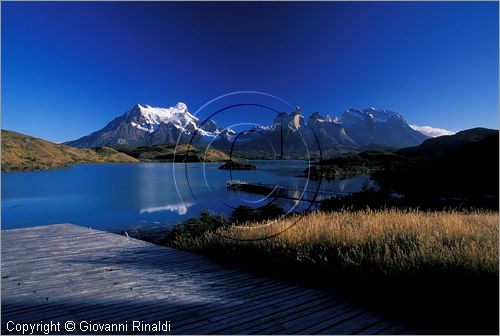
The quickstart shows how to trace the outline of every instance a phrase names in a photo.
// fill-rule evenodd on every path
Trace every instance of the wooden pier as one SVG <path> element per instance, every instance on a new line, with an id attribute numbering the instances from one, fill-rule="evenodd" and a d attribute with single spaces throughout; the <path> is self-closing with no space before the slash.
<path id="1" fill-rule="evenodd" d="M 302 189 L 297 187 L 274 185 L 238 180 L 228 180 L 226 183 L 226 187 L 231 190 L 236 190 L 254 194 L 263 195 L 270 198 L 280 198 L 295 201 L 301 201 L 307 203 L 321 203 L 322 200 L 332 198 L 341 198 L 350 195 L 350 193 L 321 190 Z"/>
<path id="2" fill-rule="evenodd" d="M 137 325 L 148 326 L 159 323 L 168 324 L 170 331 L 157 331 L 153 333 L 176 334 L 381 334 L 412 333 L 408 328 L 363 308 L 344 301 L 326 290 L 308 288 L 280 280 L 259 276 L 224 265 L 212 259 L 122 236 L 68 224 L 61 224 L 2 231 L 1 243 L 2 259 L 1 269 L 2 285 L 2 334 L 21 334 L 10 330 L 17 324 L 60 323 L 59 334 L 122 334 L 126 333 L 149 334 L 153 332 L 133 329 L 133 321 L 139 321 Z M 127 330 L 107 332 L 79 328 L 102 328 L 113 323 L 127 325 Z M 68 320 L 75 323 L 75 331 L 64 330 Z"/>

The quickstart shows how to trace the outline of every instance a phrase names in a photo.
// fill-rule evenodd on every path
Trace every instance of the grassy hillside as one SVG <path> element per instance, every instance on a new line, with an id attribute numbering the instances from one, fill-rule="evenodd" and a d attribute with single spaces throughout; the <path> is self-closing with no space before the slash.
<path id="1" fill-rule="evenodd" d="M 68 164 L 77 163 L 125 162 L 138 162 L 138 160 L 111 148 L 104 147 L 92 149 L 80 149 L 58 144 L 12 131 L 1 130 L 1 146 L 2 150 L 1 157 L 1 171 L 22 171 L 39 170 L 61 168 Z"/>
<path id="2" fill-rule="evenodd" d="M 195 148 L 194 146 L 186 144 L 176 146 L 172 145 L 158 145 L 135 147 L 115 147 L 116 150 L 142 161 L 149 162 L 170 162 L 174 161 L 179 162 L 221 162 L 229 160 L 229 156 L 225 153 L 221 151 L 213 149 L 207 149 L 209 150 Z"/>

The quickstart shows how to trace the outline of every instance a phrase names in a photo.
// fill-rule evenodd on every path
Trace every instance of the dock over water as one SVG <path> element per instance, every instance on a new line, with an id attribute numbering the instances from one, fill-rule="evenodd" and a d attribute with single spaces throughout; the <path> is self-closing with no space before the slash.
<path id="1" fill-rule="evenodd" d="M 288 199 L 294 201 L 300 201 L 308 203 L 319 203 L 323 200 L 331 198 L 339 198 L 351 195 L 351 193 L 318 189 L 311 189 L 279 185 L 275 185 L 239 180 L 228 180 L 226 183 L 226 187 L 230 190 L 236 190 L 254 194 L 263 195 L 270 198 L 275 198 Z"/>
<path id="2" fill-rule="evenodd" d="M 2 231 L 1 243 L 2 257 L 2 314 L 2 334 L 21 334 L 11 330 L 16 324 L 59 323 L 59 331 L 51 332 L 57 334 L 130 334 L 277 334 L 386 334 L 413 333 L 408 328 L 373 312 L 345 301 L 326 290 L 305 287 L 286 281 L 260 276 L 235 268 L 231 268 L 210 258 L 126 237 L 69 224 L 52 225 Z M 133 329 L 133 320 L 138 328 L 170 327 L 170 331 Z M 126 330 L 91 330 L 111 326 L 126 326 Z M 65 329 L 68 321 L 74 322 L 74 332 Z"/>

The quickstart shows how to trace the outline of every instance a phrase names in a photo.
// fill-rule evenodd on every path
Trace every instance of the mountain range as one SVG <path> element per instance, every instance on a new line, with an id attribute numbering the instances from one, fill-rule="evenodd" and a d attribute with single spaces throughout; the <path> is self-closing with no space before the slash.
<path id="1" fill-rule="evenodd" d="M 102 146 L 147 146 L 159 144 L 173 145 L 190 143 L 198 147 L 204 147 L 211 143 L 214 148 L 229 150 L 235 141 L 234 148 L 238 150 L 258 150 L 279 155 L 302 154 L 326 149 L 333 146 L 345 146 L 355 148 L 370 145 L 375 145 L 399 148 L 419 145 L 429 137 L 411 127 L 401 114 L 387 110 L 371 108 L 363 109 L 348 108 L 340 117 L 323 116 L 316 112 L 311 115 L 306 122 L 299 106 L 292 112 L 281 112 L 276 115 L 272 125 L 255 127 L 240 134 L 231 129 L 220 129 L 213 120 L 202 122 L 188 111 L 186 104 L 181 102 L 170 108 L 160 108 L 137 104 L 129 111 L 109 122 L 104 128 L 76 140 L 64 144 L 81 148 L 90 148 Z"/>

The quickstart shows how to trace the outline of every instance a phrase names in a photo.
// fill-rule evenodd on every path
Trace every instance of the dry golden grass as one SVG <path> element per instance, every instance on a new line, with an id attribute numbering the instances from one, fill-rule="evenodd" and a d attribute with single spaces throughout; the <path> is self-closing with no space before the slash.
<path id="1" fill-rule="evenodd" d="M 1 155 L 2 171 L 33 170 L 58 168 L 70 163 L 91 163 L 114 162 L 138 162 L 138 160 L 113 149 L 104 147 L 100 149 L 80 149 L 58 144 L 12 131 L 2 130 L 1 133 L 2 151 Z"/>
<path id="2" fill-rule="evenodd" d="M 498 212 L 477 211 L 464 213 L 455 211 L 439 212 L 405 211 L 395 210 L 373 211 L 369 210 L 352 212 L 345 211 L 328 213 L 319 212 L 301 216 L 294 216 L 278 221 L 271 221 L 267 223 L 255 223 L 219 229 L 215 232 L 207 232 L 197 237 L 178 237 L 172 242 L 175 247 L 213 254 L 222 254 L 236 258 L 240 255 L 261 260 L 295 265 L 299 264 L 310 265 L 333 271 L 338 270 L 388 276 L 402 274 L 439 273 L 498 274 Z M 271 238 L 258 240 L 265 237 L 272 236 L 281 231 L 285 232 Z"/>

